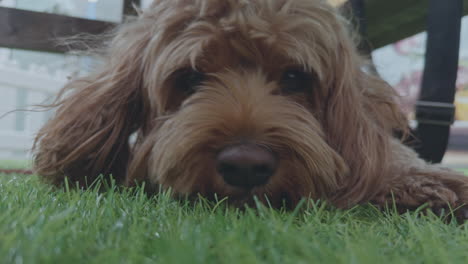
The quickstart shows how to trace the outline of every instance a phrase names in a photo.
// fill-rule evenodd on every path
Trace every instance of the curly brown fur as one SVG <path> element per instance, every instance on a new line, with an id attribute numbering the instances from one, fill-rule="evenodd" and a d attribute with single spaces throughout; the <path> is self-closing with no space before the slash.
<path id="1" fill-rule="evenodd" d="M 235 205 L 249 204 L 256 195 L 278 207 L 286 199 L 292 206 L 302 198 L 325 199 L 341 209 L 370 201 L 383 206 L 394 199 L 402 207 L 412 208 L 427 203 L 435 209 L 448 205 L 454 208 L 468 202 L 468 179 L 454 172 L 424 163 L 414 152 L 392 137 L 393 130 L 405 131 L 407 121 L 398 108 L 393 90 L 382 80 L 363 71 L 366 62 L 359 56 L 348 32 L 346 21 L 323 0 L 158 0 L 135 20 L 121 26 L 107 48 L 102 67 L 91 75 L 70 82 L 64 89 L 56 104 L 58 108 L 56 114 L 39 132 L 35 146 L 35 171 L 46 179 L 58 185 L 68 177 L 84 186 L 100 174 L 113 175 L 120 184 L 131 185 L 144 181 L 154 186 L 173 189 L 174 193 L 182 195 L 202 194 L 207 197 L 227 197 Z M 222 150 L 239 144 L 259 146 L 274 157 L 274 173 L 265 183 L 249 188 L 234 186 L 222 178 L 216 163 Z M 136 140 L 131 145 L 129 139 L 134 133 Z"/>

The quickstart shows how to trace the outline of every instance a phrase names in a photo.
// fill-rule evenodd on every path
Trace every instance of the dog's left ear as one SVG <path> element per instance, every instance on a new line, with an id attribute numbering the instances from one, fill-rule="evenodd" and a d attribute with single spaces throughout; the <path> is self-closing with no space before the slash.
<path id="1" fill-rule="evenodd" d="M 104 62 L 100 69 L 86 77 L 73 80 L 64 87 L 52 107 L 57 107 L 56 113 L 39 132 L 35 140 L 34 151 L 34 164 L 35 172 L 50 182 L 59 185 L 68 177 L 72 182 L 76 182 L 85 187 L 101 174 L 107 175 L 111 174 L 119 182 L 123 183 L 130 157 L 129 136 L 145 124 L 148 103 L 145 99 L 143 85 L 143 53 L 149 38 L 144 35 L 145 31 L 141 24 L 135 22 L 123 25 L 117 32 L 107 48 L 105 54 Z"/>
<path id="2" fill-rule="evenodd" d="M 372 187 L 378 178 L 384 177 L 388 170 L 390 150 L 390 141 L 394 130 L 406 131 L 407 121 L 397 105 L 397 95 L 389 85 L 379 78 L 369 73 L 364 70 L 364 61 L 357 52 L 354 44 L 342 27 L 336 34 L 342 34 L 336 39 L 340 39 L 330 64 L 333 69 L 329 73 L 326 80 L 328 92 L 325 109 L 325 127 L 329 143 L 345 160 L 350 169 L 350 173 L 344 179 L 342 186 L 347 186 L 337 196 L 336 203 L 344 206 L 348 203 L 365 202 L 373 193 Z"/>

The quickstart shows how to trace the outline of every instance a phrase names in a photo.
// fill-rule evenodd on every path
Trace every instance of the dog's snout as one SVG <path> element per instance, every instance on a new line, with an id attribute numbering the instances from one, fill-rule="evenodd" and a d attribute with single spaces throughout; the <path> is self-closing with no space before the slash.
<path id="1" fill-rule="evenodd" d="M 241 144 L 224 148 L 217 156 L 217 170 L 227 184 L 238 187 L 249 189 L 267 183 L 269 179 L 275 172 L 277 165 L 277 159 L 273 153 L 265 148 L 251 144 Z"/>

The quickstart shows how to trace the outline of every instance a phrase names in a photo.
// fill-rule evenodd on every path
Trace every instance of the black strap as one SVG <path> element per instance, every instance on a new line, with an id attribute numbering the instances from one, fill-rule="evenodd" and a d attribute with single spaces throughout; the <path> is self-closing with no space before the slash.
<path id="1" fill-rule="evenodd" d="M 454 121 L 455 107 L 453 103 L 455 94 L 458 65 L 461 21 L 463 6 L 463 0 L 451 0 L 447 1 L 435 0 L 430 0 L 429 5 L 427 39 L 425 61 L 425 65 L 421 91 L 419 100 L 416 104 L 416 118 L 418 125 L 414 135 L 419 139 L 419 143 L 415 147 L 421 158 L 434 163 L 441 162 L 447 147 L 450 131 L 450 127 Z"/>

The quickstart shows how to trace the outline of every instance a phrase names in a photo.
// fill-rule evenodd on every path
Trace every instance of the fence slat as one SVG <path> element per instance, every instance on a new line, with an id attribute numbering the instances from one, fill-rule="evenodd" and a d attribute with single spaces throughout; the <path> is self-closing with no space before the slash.
<path id="1" fill-rule="evenodd" d="M 0 46 L 11 48 L 32 50 L 54 52 L 66 52 L 71 48 L 57 45 L 57 38 L 69 37 L 81 33 L 94 34 L 92 35 L 100 34 L 113 27 L 114 23 L 78 18 L 60 15 L 37 12 L 23 10 L 11 8 L 0 7 Z M 86 46 L 77 44 L 72 49 L 82 49 Z"/>

